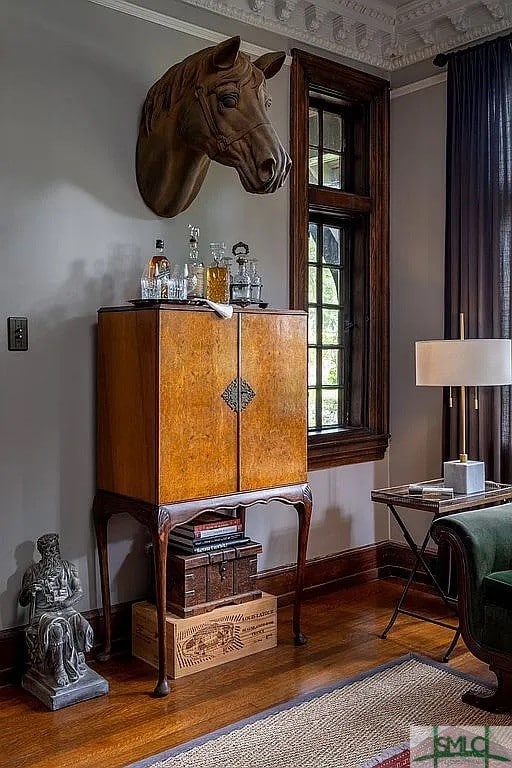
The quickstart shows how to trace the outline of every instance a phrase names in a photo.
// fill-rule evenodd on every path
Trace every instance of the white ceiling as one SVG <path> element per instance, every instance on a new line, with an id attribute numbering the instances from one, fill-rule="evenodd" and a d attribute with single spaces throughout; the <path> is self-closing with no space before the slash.
<path id="1" fill-rule="evenodd" d="M 321 0 L 313 3 L 309 0 L 182 0 L 189 4 L 287 37 L 387 71 L 392 72 L 433 57 L 437 54 L 512 28 L 512 0 L 397 0 L 391 3 L 380 0 Z"/>

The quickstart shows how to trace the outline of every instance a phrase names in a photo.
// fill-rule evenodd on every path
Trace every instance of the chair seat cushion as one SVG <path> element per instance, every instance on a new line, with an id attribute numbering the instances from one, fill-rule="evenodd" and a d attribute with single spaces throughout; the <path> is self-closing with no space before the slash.
<path id="1" fill-rule="evenodd" d="M 499 606 L 507 607 L 508 606 L 512 607 L 512 570 L 505 570 L 491 573 L 484 577 L 483 584 L 484 603 L 490 603 Z"/>

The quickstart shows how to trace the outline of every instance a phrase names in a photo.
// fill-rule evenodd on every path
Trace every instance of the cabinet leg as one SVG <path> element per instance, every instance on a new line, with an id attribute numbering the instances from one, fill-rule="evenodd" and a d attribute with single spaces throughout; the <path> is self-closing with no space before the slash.
<path id="1" fill-rule="evenodd" d="M 96 658 L 100 661 L 108 661 L 111 653 L 111 606 L 107 541 L 107 533 L 108 521 L 110 516 L 105 508 L 104 502 L 99 494 L 96 493 L 93 504 L 93 518 L 98 550 L 103 614 L 104 635 L 103 642 L 103 649 L 96 654 Z"/>
<path id="2" fill-rule="evenodd" d="M 154 691 L 154 696 L 159 697 L 165 697 L 169 692 L 169 687 L 167 677 L 167 648 L 166 625 L 166 577 L 168 538 L 168 530 L 152 533 L 154 561 L 156 602 L 157 614 L 158 648 L 158 681 Z"/>
<path id="3" fill-rule="evenodd" d="M 295 645 L 304 645 L 307 641 L 306 637 L 302 634 L 300 625 L 301 619 L 301 605 L 304 582 L 304 578 L 307 546 L 311 516 L 312 508 L 312 496 L 310 487 L 306 485 L 303 490 L 303 496 L 302 501 L 294 505 L 297 511 L 299 524 L 298 533 L 297 570 L 295 596 L 293 615 L 293 630 L 295 637 Z"/>

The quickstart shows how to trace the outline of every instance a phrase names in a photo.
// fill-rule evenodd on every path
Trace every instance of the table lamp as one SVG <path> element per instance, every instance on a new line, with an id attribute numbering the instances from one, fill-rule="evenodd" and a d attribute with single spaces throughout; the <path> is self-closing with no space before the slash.
<path id="1" fill-rule="evenodd" d="M 451 387 L 460 387 L 460 454 L 458 460 L 444 462 L 444 476 L 445 484 L 453 488 L 456 493 L 467 494 L 481 492 L 485 489 L 485 472 L 484 461 L 468 460 L 466 449 L 466 387 L 493 386 L 512 384 L 512 360 L 511 339 L 464 339 L 464 315 L 460 314 L 460 340 L 450 340 L 416 341 L 416 385 L 425 386 L 450 386 L 450 407 L 452 407 Z M 478 396 L 475 388 L 475 408 L 478 408 Z"/>

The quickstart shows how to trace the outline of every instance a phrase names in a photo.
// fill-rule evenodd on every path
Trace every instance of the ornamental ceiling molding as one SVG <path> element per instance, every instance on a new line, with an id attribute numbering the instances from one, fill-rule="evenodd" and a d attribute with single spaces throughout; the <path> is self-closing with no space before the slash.
<path id="1" fill-rule="evenodd" d="M 308 0 L 180 0 L 182 2 L 258 28 L 265 29 L 299 42 L 390 72 L 433 57 L 438 54 L 479 40 L 512 29 L 512 0 L 477 0 L 469 5 L 469 0 L 410 0 L 397 8 L 383 0 L 323 0 L 319 3 Z M 89 2 L 154 23 L 210 40 L 216 44 L 227 37 L 223 34 L 194 25 L 127 0 L 89 0 Z M 260 56 L 266 49 L 247 43 L 242 46 L 243 50 L 253 56 Z"/>
<path id="2" fill-rule="evenodd" d="M 323 0 L 319 3 L 308 0 L 181 0 L 186 3 L 330 52 L 391 72 L 433 57 L 439 53 L 465 45 L 512 28 L 512 0 L 478 0 L 470 5 L 459 0 L 412 0 L 397 8 L 378 0 Z"/>

